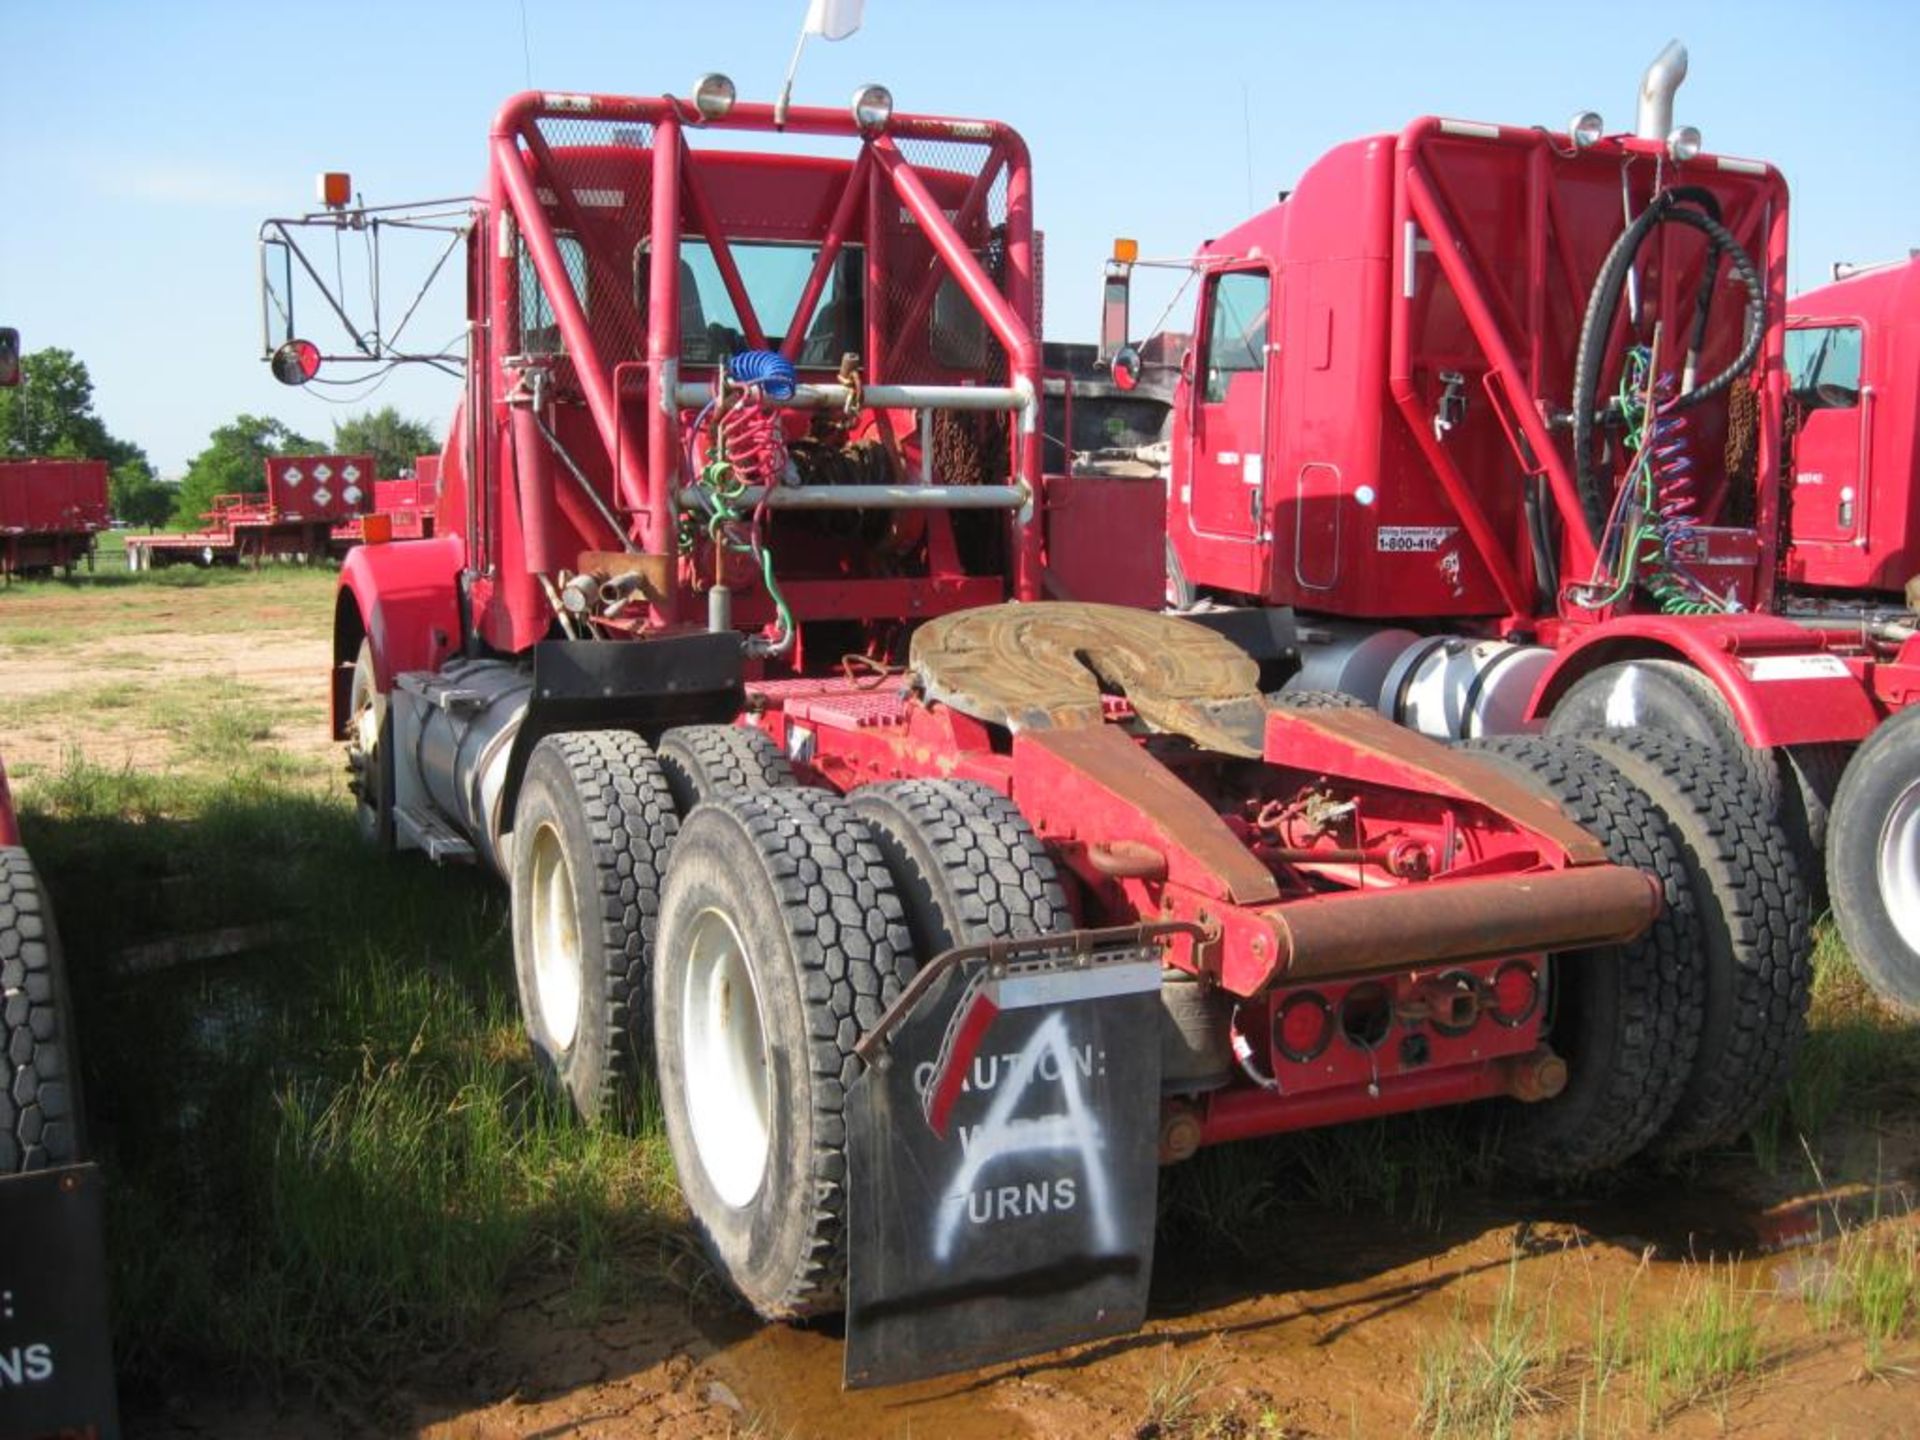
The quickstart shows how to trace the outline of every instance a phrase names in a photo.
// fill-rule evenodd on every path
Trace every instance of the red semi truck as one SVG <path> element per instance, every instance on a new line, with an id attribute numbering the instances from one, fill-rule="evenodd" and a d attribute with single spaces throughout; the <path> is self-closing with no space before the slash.
<path id="1" fill-rule="evenodd" d="M 0 462 L 0 576 L 50 573 L 57 568 L 69 574 L 81 563 L 92 564 L 96 535 L 108 527 L 108 467 L 104 462 L 89 460 L 31 459 Z"/>
<path id="2" fill-rule="evenodd" d="M 1787 423 L 1786 185 L 1767 163 L 1703 152 L 1697 130 L 1671 123 L 1686 52 L 1674 44 L 1647 71 L 1634 134 L 1608 135 L 1598 115 L 1582 114 L 1566 132 L 1436 119 L 1339 147 L 1315 163 L 1281 202 L 1199 248 L 1194 332 L 1173 393 L 1165 487 L 1169 569 L 1182 602 L 1257 637 L 1292 687 L 1339 690 L 1426 734 L 1454 739 L 1520 731 L 1663 730 L 1718 748 L 1739 762 L 1751 790 L 1780 821 L 1802 869 L 1817 875 L 1836 787 L 1853 746 L 1920 694 L 1920 645 L 1912 612 L 1874 592 L 1911 560 L 1912 468 L 1900 469 L 1896 420 L 1873 500 L 1809 470 L 1870 407 L 1806 409 L 1797 435 Z M 1842 911 L 1864 908 L 1859 959 L 1887 995 L 1920 1006 L 1920 850 L 1919 792 L 1886 781 L 1853 790 L 1832 890 Z M 1124 344 L 1129 263 L 1110 264 L 1105 349 L 1131 377 L 1139 360 Z M 1797 475 L 1790 532 L 1779 477 L 1791 454 Z M 1138 481 L 1131 505 L 1151 507 L 1154 481 Z"/>
<path id="3" fill-rule="evenodd" d="M 1785 356 L 1797 415 L 1792 456 L 1786 577 L 1796 591 L 1795 609 L 1813 619 L 1850 610 L 1883 633 L 1912 635 L 1920 619 L 1920 429 L 1920 257 L 1862 268 L 1790 302 Z M 1855 753 L 1840 782 L 1829 833 L 1829 870 L 1834 912 L 1850 948 L 1885 994 L 1912 1011 L 1920 1011 L 1920 713 L 1909 710 L 1886 720 Z"/>
<path id="4" fill-rule="evenodd" d="M 584 1114 L 599 1115 L 651 1064 L 688 1208 L 723 1274 L 765 1316 L 847 1312 L 849 1383 L 884 1382 L 1131 1329 L 1145 1312 L 1157 1167 L 1212 1143 L 1423 1108 L 1484 1102 L 1516 1169 L 1575 1177 L 1651 1148 L 1677 1155 L 1736 1135 L 1781 1088 L 1804 1025 L 1810 943 L 1807 886 L 1775 819 L 1717 753 L 1654 734 L 1485 740 L 1476 752 L 1440 746 L 1322 689 L 1271 695 L 1313 637 L 1274 609 L 1158 614 L 1159 593 L 1045 598 L 1076 553 L 1091 587 L 1165 547 L 1161 486 L 1045 473 L 1033 174 L 1023 140 L 999 121 L 903 114 L 873 85 L 846 110 L 747 103 L 712 75 L 688 99 L 540 92 L 513 97 L 496 116 L 465 248 L 473 348 L 440 466 L 435 538 L 358 548 L 344 564 L 335 620 L 333 710 L 369 841 L 494 867 L 510 885 L 519 1001 L 536 1059 Z M 1300 279 L 1301 357 L 1323 425 L 1389 426 L 1354 357 L 1386 367 L 1384 319 L 1406 275 L 1433 330 L 1419 348 L 1423 427 L 1470 339 L 1427 250 L 1393 260 L 1430 159 L 1487 245 L 1517 234 L 1568 266 L 1549 294 L 1477 301 L 1511 308 L 1553 321 L 1558 376 L 1590 275 L 1619 230 L 1618 176 L 1668 173 L 1661 144 L 1619 139 L 1590 152 L 1529 131 L 1432 121 L 1341 153 L 1345 212 L 1374 226 L 1357 247 L 1330 204 L 1317 223 L 1348 257 Z M 1238 506 L 1181 496 L 1175 522 L 1295 534 L 1258 511 L 1262 422 L 1233 442 L 1211 436 L 1207 482 L 1240 486 Z M 1698 162 L 1731 225 L 1777 267 L 1785 191 L 1766 167 Z M 1407 551 L 1442 605 L 1504 592 L 1460 541 Z M 334 208 L 270 226 L 273 245 L 358 222 Z M 1341 533 L 1310 504 L 1301 565 L 1326 563 Z M 1206 383 L 1244 395 L 1213 321 Z M 280 378 L 310 378 L 318 348 L 289 334 Z M 1526 511 L 1509 493 L 1482 531 L 1513 532 Z M 1331 298 L 1352 297 L 1376 328 L 1334 322 Z M 1390 495 L 1401 529 L 1445 527 Z M 1404 480 L 1419 450 L 1391 432 Z M 765 144 L 782 128 L 819 154 Z"/>

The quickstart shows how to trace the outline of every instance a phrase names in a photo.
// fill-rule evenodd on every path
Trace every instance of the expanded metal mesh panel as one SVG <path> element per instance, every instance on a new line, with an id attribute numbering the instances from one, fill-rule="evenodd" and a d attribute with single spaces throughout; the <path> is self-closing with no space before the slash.
<path id="1" fill-rule="evenodd" d="M 882 331 L 890 345 L 890 364 L 883 378 L 892 383 L 937 383 L 968 374 L 1003 382 L 1007 375 L 1006 357 L 977 309 L 955 283 L 923 234 L 898 203 L 891 203 L 885 222 L 900 232 L 896 263 L 890 267 L 878 299 Z M 990 143 L 909 138 L 898 141 L 900 153 L 916 170 L 947 214 L 961 225 L 961 235 L 1004 294 L 1008 169 L 996 161 L 985 198 L 970 217 L 958 214 L 993 152 Z M 912 307 L 928 276 L 937 271 L 942 278 L 936 299 L 924 318 L 910 325 Z"/>
<path id="2" fill-rule="evenodd" d="M 604 366 L 644 355 L 646 287 L 645 243 L 650 230 L 653 127 L 645 123 L 574 116 L 542 116 L 536 122 L 538 134 L 547 147 L 555 173 L 548 173 L 530 147 L 523 148 L 539 197 L 555 233 L 576 295 L 580 300 Z M 520 270 L 521 349 L 529 353 L 560 353 L 564 350 L 548 297 L 541 293 L 523 242 Z"/>

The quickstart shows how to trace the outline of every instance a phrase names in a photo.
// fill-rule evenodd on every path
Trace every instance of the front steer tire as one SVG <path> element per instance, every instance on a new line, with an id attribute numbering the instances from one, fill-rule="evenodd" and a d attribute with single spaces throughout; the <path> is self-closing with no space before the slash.
<path id="1" fill-rule="evenodd" d="M 395 847 L 394 813 L 393 726 L 389 696 L 379 693 L 371 640 L 362 640 L 356 655 L 349 688 L 347 758 L 350 789 L 355 801 L 356 828 L 362 840 L 380 853 L 392 852 Z"/>
<path id="2" fill-rule="evenodd" d="M 597 731 L 552 734 L 537 742 L 527 764 L 515 811 L 510 872 L 515 969 L 520 1006 L 536 1061 L 585 1119 L 604 1117 L 630 1085 L 648 1051 L 649 966 L 657 934 L 663 874 L 678 824 L 665 777 L 647 742 L 629 731 Z"/>
<path id="3" fill-rule="evenodd" d="M 0 1041 L 0 1177 L 42 1170 L 76 1161 L 83 1155 L 82 1121 L 72 1034 L 72 1007 L 65 976 L 63 958 L 49 905 L 28 855 L 18 847 L 0 847 Z"/>
<path id="4" fill-rule="evenodd" d="M 1542 737 L 1507 736 L 1465 741 L 1463 747 L 1546 797 L 1605 844 L 1609 860 L 1654 876 L 1661 888 L 1664 909 L 1641 938 L 1627 944 L 1551 958 L 1548 1040 L 1568 1064 L 1568 1087 L 1553 1099 L 1531 1104 L 1502 1102 L 1501 1160 L 1511 1169 L 1538 1180 L 1567 1181 L 1622 1164 L 1655 1138 L 1682 1099 L 1691 1073 L 1703 1022 L 1705 977 L 1699 952 L 1698 919 L 1689 877 L 1666 819 L 1648 797 L 1602 758 L 1574 743 Z"/>
<path id="5" fill-rule="evenodd" d="M 826 791 L 785 788 L 726 793 L 695 808 L 680 830 L 667 880 L 654 978 L 656 1064 L 665 1126 L 688 1208 L 721 1272 L 756 1311 L 767 1318 L 796 1318 L 838 1311 L 844 1304 L 847 1264 L 847 1092 L 861 1069 L 852 1047 L 898 996 L 913 947 L 901 902 L 871 828 L 846 801 Z"/>

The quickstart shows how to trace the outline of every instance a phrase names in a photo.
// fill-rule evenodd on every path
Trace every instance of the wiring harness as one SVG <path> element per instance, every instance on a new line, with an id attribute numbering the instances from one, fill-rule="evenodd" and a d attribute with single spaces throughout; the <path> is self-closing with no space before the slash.
<path id="1" fill-rule="evenodd" d="M 697 509 L 683 515 L 680 536 L 682 553 L 692 552 L 702 527 L 716 552 L 749 556 L 774 606 L 778 622 L 775 635 L 751 642 L 755 654 L 778 655 L 790 649 L 795 637 L 794 617 L 775 578 L 773 553 L 767 539 L 767 496 L 788 477 L 790 462 L 779 408 L 771 403 L 792 399 L 797 384 L 793 365 L 775 351 L 745 351 L 730 357 L 717 377 L 713 394 L 686 433 L 686 470 L 698 499 Z M 749 489 L 760 488 L 761 500 L 750 508 L 743 508 Z M 704 440 L 704 460 L 698 453 Z"/>
<path id="2" fill-rule="evenodd" d="M 1594 575 L 1586 584 L 1568 586 L 1568 598 L 1578 607 L 1595 611 L 1618 604 L 1639 584 L 1666 614 L 1724 613 L 1740 608 L 1734 600 L 1716 594 L 1689 570 L 1685 562 L 1699 525 L 1688 416 L 1676 402 L 1680 386 L 1671 372 L 1656 375 L 1652 350 L 1638 345 L 1628 352 L 1614 408 L 1625 426 L 1625 446 L 1633 458 L 1602 529 Z"/>

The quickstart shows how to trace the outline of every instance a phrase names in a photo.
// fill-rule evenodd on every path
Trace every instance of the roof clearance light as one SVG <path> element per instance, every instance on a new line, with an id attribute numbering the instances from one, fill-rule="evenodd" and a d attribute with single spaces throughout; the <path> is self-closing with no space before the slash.
<path id="1" fill-rule="evenodd" d="M 350 175 L 345 172 L 324 172 L 318 177 L 317 190 L 319 200 L 326 208 L 337 210 L 344 209 L 351 201 L 352 188 Z"/>
<path id="2" fill-rule="evenodd" d="M 1139 246 L 1137 239 L 1122 237 L 1116 237 L 1113 243 L 1112 258 L 1116 263 L 1130 265 L 1138 262 Z"/>
<path id="3" fill-rule="evenodd" d="M 864 132 L 874 133 L 884 130 L 890 121 L 894 102 L 890 91 L 885 86 L 869 83 L 856 92 L 852 101 L 852 113 L 858 127 Z"/>
<path id="4" fill-rule="evenodd" d="M 1573 116 L 1569 123 L 1568 130 L 1570 141 L 1578 149 L 1586 149 L 1599 142 L 1605 135 L 1604 118 L 1597 111 L 1582 111 Z"/>
<path id="5" fill-rule="evenodd" d="M 714 72 L 702 76 L 693 88 L 692 97 L 696 110 L 705 120 L 712 121 L 724 118 L 732 110 L 738 94 L 733 81 L 726 75 Z"/>
<path id="6" fill-rule="evenodd" d="M 1684 163 L 1697 157 L 1702 148 L 1702 133 L 1694 126 L 1679 126 L 1669 133 L 1666 144 L 1669 155 L 1676 163 Z"/>

